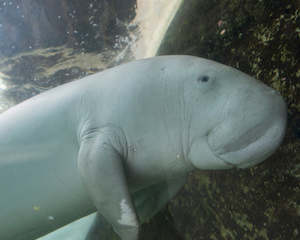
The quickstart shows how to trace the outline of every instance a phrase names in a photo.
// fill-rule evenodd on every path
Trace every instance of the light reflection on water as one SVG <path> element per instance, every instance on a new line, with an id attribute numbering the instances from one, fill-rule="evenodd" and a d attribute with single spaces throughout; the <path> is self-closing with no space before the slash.
<path id="1" fill-rule="evenodd" d="M 0 113 L 12 106 L 41 92 L 48 89 L 102 70 L 131 60 L 150 57 L 155 55 L 170 23 L 181 4 L 183 0 L 176 0 L 172 1 L 164 0 L 155 0 L 151 1 L 141 0 L 136 0 L 135 16 L 133 19 L 128 16 L 129 22 L 124 17 L 121 21 L 116 15 L 115 20 L 116 24 L 123 32 L 114 32 L 114 40 L 111 44 L 100 51 L 86 51 L 85 47 L 73 49 L 64 44 L 59 46 L 44 48 L 32 47 L 21 50 L 15 55 L 1 58 L 0 67 Z M 76 35 L 81 33 L 75 24 Z M 72 18 L 76 18 L 76 12 L 72 11 Z M 89 20 L 94 21 L 94 15 L 92 14 Z M 97 10 L 95 5 L 92 6 L 93 11 Z M 62 16 L 58 14 L 57 18 L 62 20 Z M 74 73 L 75 66 L 78 70 L 78 73 Z M 98 41 L 98 35 L 95 35 L 95 41 Z M 20 14 L 19 9 L 14 14 Z M 20 34 L 15 37 L 23 38 Z M 22 18 L 25 23 L 27 18 Z M 32 36 L 34 39 L 40 36 Z M 5 18 L 5 15 L 0 16 Z"/>

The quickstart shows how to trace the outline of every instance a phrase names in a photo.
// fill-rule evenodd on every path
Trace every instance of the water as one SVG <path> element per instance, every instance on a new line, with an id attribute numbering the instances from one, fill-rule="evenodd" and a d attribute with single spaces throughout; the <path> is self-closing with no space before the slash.
<path id="1" fill-rule="evenodd" d="M 25 2 L 19 0 L 11 1 L 1 0 L 0 8 L 0 113 L 22 101 L 56 86 L 131 60 L 163 54 L 187 54 L 209 58 L 237 68 L 257 78 L 277 90 L 284 96 L 289 108 L 289 120 L 286 138 L 281 148 L 265 163 L 249 170 L 211 171 L 196 172 L 190 175 L 187 183 L 176 198 L 153 219 L 143 225 L 142 239 L 206 239 L 218 240 L 237 239 L 299 239 L 300 193 L 299 141 L 300 103 L 300 52 L 300 7 L 299 0 L 287 3 L 280 1 L 220 1 L 197 0 L 185 1 L 144 0 L 112 1 L 76 0 L 71 3 L 57 0 L 45 1 L 29 0 Z M 83 239 L 93 218 L 92 214 L 39 240 Z"/>

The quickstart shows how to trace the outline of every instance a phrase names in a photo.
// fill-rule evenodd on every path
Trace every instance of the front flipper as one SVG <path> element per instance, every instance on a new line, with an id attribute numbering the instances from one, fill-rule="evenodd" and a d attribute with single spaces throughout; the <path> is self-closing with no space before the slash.
<path id="1" fill-rule="evenodd" d="M 184 176 L 178 178 L 164 181 L 141 190 L 133 194 L 132 198 L 133 198 L 134 203 L 140 222 L 143 223 L 149 220 L 161 210 L 177 193 L 181 189 L 184 184 L 186 179 Z M 113 234 L 111 226 L 106 222 L 100 214 L 97 214 L 97 217 L 94 222 L 89 232 L 88 236 L 85 240 L 90 240 L 99 239 L 104 240 L 108 239 L 111 240 L 116 239 Z"/>
<path id="2" fill-rule="evenodd" d="M 82 137 L 80 147 L 78 165 L 81 176 L 90 196 L 98 211 L 112 226 L 116 233 L 120 236 L 122 240 L 137 240 L 139 231 L 139 222 L 129 192 L 123 165 L 124 157 L 124 140 L 123 136 L 120 136 L 119 131 L 110 127 L 106 127 L 99 129 L 94 129 Z"/>

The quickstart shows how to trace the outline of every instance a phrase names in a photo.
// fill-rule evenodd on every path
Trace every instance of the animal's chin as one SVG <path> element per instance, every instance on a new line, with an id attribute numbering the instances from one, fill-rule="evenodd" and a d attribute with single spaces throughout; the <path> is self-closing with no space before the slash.
<path id="1" fill-rule="evenodd" d="M 221 154 L 215 153 L 215 156 L 227 165 L 232 167 L 233 168 L 248 168 L 253 166 L 261 162 L 267 158 L 267 156 L 264 158 L 260 158 L 262 157 L 255 159 L 254 157 L 252 158 L 247 155 L 248 150 L 246 149 L 241 149 L 240 151 L 228 152 Z"/>
<path id="2" fill-rule="evenodd" d="M 284 128 L 280 125 L 274 124 L 265 129 L 255 128 L 240 135 L 236 138 L 228 142 L 222 140 L 222 138 L 218 138 L 212 134 L 208 136 L 208 144 L 216 157 L 220 159 L 225 163 L 233 167 L 242 168 L 246 168 L 251 167 L 263 161 L 269 157 L 274 152 L 281 142 L 284 134 Z M 221 136 L 218 133 L 217 136 Z"/>

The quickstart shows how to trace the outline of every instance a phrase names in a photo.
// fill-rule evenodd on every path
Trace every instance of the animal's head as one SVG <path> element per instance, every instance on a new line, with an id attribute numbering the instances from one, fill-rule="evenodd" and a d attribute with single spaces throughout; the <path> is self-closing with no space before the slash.
<path id="1" fill-rule="evenodd" d="M 281 142 L 284 136 L 286 123 L 286 106 L 282 98 L 276 91 L 251 77 L 235 69 L 212 61 L 191 57 L 182 57 L 184 60 L 185 70 L 181 74 L 188 76 L 183 85 L 185 106 L 187 106 L 185 110 L 190 117 L 190 122 L 186 125 L 189 133 L 189 148 L 186 158 L 196 167 L 202 169 L 222 169 L 235 167 L 242 168 L 249 167 L 261 162 L 270 156 L 274 152 Z"/>

